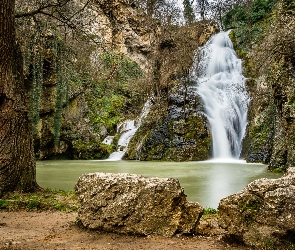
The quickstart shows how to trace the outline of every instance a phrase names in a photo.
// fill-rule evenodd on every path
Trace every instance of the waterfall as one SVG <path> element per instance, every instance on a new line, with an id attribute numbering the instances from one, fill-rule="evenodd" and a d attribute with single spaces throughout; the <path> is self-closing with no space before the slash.
<path id="1" fill-rule="evenodd" d="M 245 133 L 247 122 L 247 113 L 249 101 L 249 97 L 245 88 L 245 78 L 242 74 L 242 63 L 235 52 L 231 41 L 228 36 L 231 31 L 221 32 L 213 36 L 200 50 L 196 52 L 194 63 L 191 73 L 191 77 L 197 83 L 196 90 L 204 106 L 204 113 L 208 119 L 211 129 L 212 140 L 213 158 L 239 158 L 242 147 L 242 141 Z"/>
<path id="2" fill-rule="evenodd" d="M 144 118 L 148 115 L 150 108 L 152 105 L 152 98 L 149 98 L 144 105 L 140 115 L 137 120 L 127 120 L 117 125 L 117 133 L 120 133 L 121 135 L 118 141 L 117 151 L 112 153 L 107 160 L 113 161 L 120 160 L 122 159 L 126 151 L 127 151 L 128 145 L 130 141 L 138 129 L 141 125 Z"/>

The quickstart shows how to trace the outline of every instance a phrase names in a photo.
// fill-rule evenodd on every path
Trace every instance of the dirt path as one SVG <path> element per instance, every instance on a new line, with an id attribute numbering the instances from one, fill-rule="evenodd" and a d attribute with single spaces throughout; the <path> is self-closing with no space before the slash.
<path id="1" fill-rule="evenodd" d="M 72 213 L 52 212 L 48 211 L 44 212 L 28 212 L 24 211 L 12 212 L 6 212 L 0 211 L 0 249 L 47 249 L 80 249 L 127 250 L 137 250 L 141 249 L 158 250 L 198 249 L 202 250 L 213 249 L 248 249 L 241 246 L 237 246 L 229 245 L 221 240 L 221 234 L 216 233 L 212 236 L 192 236 L 188 237 L 184 236 L 174 237 L 149 236 L 145 237 L 121 235 L 87 230 L 79 228 L 75 223 L 77 217 L 77 213 Z M 206 224 L 202 226 L 206 229 Z"/>

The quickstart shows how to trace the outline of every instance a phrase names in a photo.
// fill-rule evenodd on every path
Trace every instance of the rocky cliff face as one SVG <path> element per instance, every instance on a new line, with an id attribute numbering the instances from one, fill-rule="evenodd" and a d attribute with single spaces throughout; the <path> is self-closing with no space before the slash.
<path id="1" fill-rule="evenodd" d="M 156 90 L 155 103 L 150 112 L 148 118 L 144 122 L 130 142 L 128 149 L 125 155 L 125 159 L 155 160 L 178 161 L 192 161 L 205 160 L 210 158 L 211 135 L 207 119 L 202 115 L 203 107 L 194 89 L 194 83 L 189 81 L 189 72 L 193 62 L 194 51 L 200 46 L 204 44 L 211 35 L 217 32 L 217 28 L 208 22 L 200 22 L 194 26 L 181 28 L 168 34 L 163 33 L 156 59 L 157 64 L 154 73 L 154 82 L 158 83 Z"/>
<path id="2" fill-rule="evenodd" d="M 210 158 L 210 152 L 211 138 L 208 121 L 202 114 L 202 105 L 199 100 L 199 98 L 196 94 L 193 86 L 189 86 L 178 84 L 174 89 L 168 98 L 168 105 L 167 110 L 162 110 L 156 105 L 150 113 L 149 118 L 141 127 L 133 139 L 127 152 L 125 158 L 129 159 L 152 160 L 181 161 L 192 161 L 205 160 Z M 160 118 L 157 112 L 161 113 Z"/>
<path id="3" fill-rule="evenodd" d="M 251 97 L 251 102 L 249 112 L 249 123 L 246 136 L 244 142 L 243 156 L 250 162 L 261 162 L 269 164 L 269 168 L 273 170 L 278 169 L 284 170 L 294 164 L 295 152 L 294 136 L 295 122 L 295 107 L 294 103 L 295 99 L 294 52 L 294 33 L 295 29 L 294 20 L 294 15 L 289 14 L 294 10 L 294 4 L 279 4 L 272 21 L 269 23 L 264 35 L 258 44 L 254 45 L 247 57 L 244 64 L 248 75 L 248 87 Z"/>
<path id="4" fill-rule="evenodd" d="M 149 55 L 155 50 L 155 46 L 157 43 L 157 37 L 160 31 L 156 26 L 149 22 L 145 13 L 136 6 L 136 4 L 128 0 L 114 0 L 110 1 L 104 0 L 102 1 L 96 1 L 97 7 L 97 23 L 93 25 L 96 27 L 97 34 L 102 40 L 106 47 L 117 52 L 125 54 L 140 65 L 146 72 L 151 69 L 151 58 Z"/>
<path id="5" fill-rule="evenodd" d="M 89 118 L 89 105 L 97 105 L 94 95 L 88 94 L 94 91 L 91 86 L 78 82 L 69 81 L 67 89 L 63 89 L 64 93 L 62 97 L 61 106 L 62 112 L 58 114 L 56 101 L 58 97 L 58 84 L 56 80 L 57 76 L 51 71 L 45 74 L 42 92 L 40 111 L 40 116 L 35 137 L 35 150 L 38 158 L 43 159 L 62 156 L 66 157 L 83 159 L 96 158 L 104 158 L 108 156 L 108 149 L 101 145 L 101 141 L 107 136 L 108 132 L 106 128 L 101 124 L 93 124 Z M 148 75 L 153 65 L 151 55 L 155 50 L 155 45 L 157 41 L 158 31 L 158 27 L 152 24 L 148 24 L 146 15 L 127 0 L 114 0 L 110 1 L 97 1 L 90 7 L 85 10 L 86 14 L 82 19 L 84 31 L 88 37 L 92 37 L 99 46 L 96 45 L 96 49 L 86 53 L 94 67 L 101 68 L 101 62 L 98 57 L 103 53 L 108 52 L 123 54 L 128 58 L 136 62 L 142 69 L 145 74 Z M 56 115 L 59 115 L 61 123 L 59 130 L 60 135 L 59 142 L 55 143 Z M 88 50 L 82 40 L 81 44 L 75 45 L 78 48 Z M 112 69 L 110 69 L 106 78 L 108 79 L 112 77 Z M 80 7 L 83 8 L 83 1 L 80 2 Z M 64 97 L 68 95 L 68 100 Z M 116 68 L 114 65 L 114 72 Z"/>
<path id="6" fill-rule="evenodd" d="M 124 119 L 133 119 L 140 112 L 140 108 L 148 94 L 155 93 L 155 103 L 154 108 L 143 127 L 139 130 L 127 153 L 126 158 L 131 159 L 139 158 L 143 160 L 203 160 L 209 158 L 210 144 L 210 135 L 206 119 L 201 114 L 202 108 L 196 95 L 187 82 L 187 76 L 193 60 L 194 50 L 205 43 L 210 36 L 217 31 L 215 26 L 206 21 L 182 27 L 172 25 L 165 27 L 159 27 L 156 21 L 149 17 L 132 1 L 127 0 L 95 1 L 90 5 L 85 6 L 86 0 L 75 1 L 76 10 L 83 9 L 83 14 L 77 18 L 77 24 L 83 28 L 81 33 L 82 39 L 78 41 L 74 38 L 67 38 L 71 44 L 64 44 L 75 51 L 67 63 L 74 66 L 65 76 L 57 75 L 65 73 L 54 65 L 59 55 L 53 56 L 55 48 L 46 48 L 47 53 L 45 57 L 46 69 L 43 73 L 43 81 L 40 105 L 35 112 L 40 111 L 40 119 L 36 122 L 35 149 L 38 158 L 43 159 L 62 157 L 74 159 L 99 159 L 106 158 L 116 145 L 117 137 L 115 136 L 114 145 L 106 145 L 102 144 L 103 139 L 109 135 L 114 136 L 117 124 Z M 61 37 L 56 37 L 59 47 L 64 42 Z M 55 31 L 53 28 L 49 33 L 48 37 L 54 37 Z M 88 44 L 83 42 L 90 40 L 95 43 Z M 60 76 L 66 82 L 61 85 Z M 83 68 L 78 73 L 76 68 Z M 141 79 L 135 77 L 140 75 Z"/>

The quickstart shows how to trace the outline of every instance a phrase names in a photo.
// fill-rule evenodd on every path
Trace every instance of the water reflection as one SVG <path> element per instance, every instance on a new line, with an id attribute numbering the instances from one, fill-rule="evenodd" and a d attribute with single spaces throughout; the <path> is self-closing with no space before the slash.
<path id="1" fill-rule="evenodd" d="M 56 189 L 72 190 L 80 175 L 84 173 L 98 172 L 125 173 L 141 174 L 147 177 L 170 177 L 179 179 L 181 186 L 183 187 L 188 200 L 197 201 L 203 206 L 217 208 L 220 199 L 236 192 L 240 190 L 253 180 L 260 178 L 278 178 L 282 174 L 266 172 L 266 166 L 261 164 L 246 164 L 242 162 L 227 163 L 209 162 L 159 162 L 125 161 L 75 161 L 59 160 L 57 161 L 45 161 L 37 162 L 37 182 L 43 187 L 50 187 Z"/>

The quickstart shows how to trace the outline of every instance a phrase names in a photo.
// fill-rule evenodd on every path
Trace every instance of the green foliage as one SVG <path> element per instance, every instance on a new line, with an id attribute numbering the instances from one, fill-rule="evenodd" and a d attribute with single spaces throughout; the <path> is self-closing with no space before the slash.
<path id="1" fill-rule="evenodd" d="M 234 29 L 234 43 L 237 50 L 244 51 L 250 47 L 252 43 L 258 42 L 259 39 L 264 35 L 264 31 L 266 26 L 265 21 L 267 21 L 267 18 L 271 17 L 272 12 L 277 1 L 275 0 L 254 0 L 250 6 L 243 6 L 237 5 L 227 13 L 224 17 L 222 21 L 225 29 Z"/>
<path id="2" fill-rule="evenodd" d="M 183 3 L 184 10 L 183 13 L 185 20 L 187 24 L 193 24 L 191 23 L 195 22 L 195 16 L 190 0 L 184 0 Z"/>
<path id="3" fill-rule="evenodd" d="M 62 115 L 63 101 L 63 96 L 64 84 L 61 73 L 60 75 L 59 73 L 59 78 L 56 85 L 56 96 L 55 105 L 54 122 L 53 126 L 54 136 L 54 141 L 55 145 L 57 145 L 59 141 L 60 135 L 61 119 Z"/>
<path id="4" fill-rule="evenodd" d="M 276 168 L 271 171 L 273 172 L 280 173 L 284 173 L 284 169 L 280 168 Z"/>
<path id="5" fill-rule="evenodd" d="M 66 59 L 71 57 L 71 52 L 70 50 L 59 36 L 59 34 L 57 33 L 53 49 L 55 55 L 53 59 L 54 61 L 54 72 L 56 75 L 56 89 L 55 106 L 54 121 L 53 125 L 54 139 L 55 146 L 59 143 L 60 135 L 60 131 L 62 120 L 62 113 L 64 106 L 67 106 L 69 101 L 69 86 L 71 82 L 79 82 L 79 79 L 73 79 L 73 75 L 75 78 L 75 69 L 71 67 L 71 63 Z"/>
<path id="6" fill-rule="evenodd" d="M 53 131 L 54 131 L 54 141 L 56 145 L 59 141 L 61 122 L 61 117 L 62 109 L 68 101 L 68 88 L 70 83 L 76 83 L 75 78 L 78 74 L 73 67 L 71 60 L 73 56 L 73 52 L 62 38 L 62 36 L 54 24 L 44 21 L 40 21 L 21 28 L 28 28 L 28 36 L 20 38 L 23 44 L 22 48 L 24 57 L 24 72 L 26 80 L 30 86 L 30 98 L 29 102 L 30 112 L 30 118 L 33 125 L 33 134 L 36 135 L 38 128 L 38 124 L 40 117 L 41 98 L 44 84 L 56 85 L 55 107 Z M 43 34 L 48 32 L 48 35 Z"/>
<path id="7" fill-rule="evenodd" d="M 204 209 L 203 215 L 205 216 L 208 215 L 218 214 L 218 210 L 214 208 L 209 207 L 207 207 L 205 208 Z"/>
<path id="8" fill-rule="evenodd" d="M 60 190 L 53 190 L 47 187 L 43 192 L 29 193 L 25 193 L 17 192 L 7 193 L 0 201 L 0 209 L 4 209 L 6 210 L 13 211 L 22 209 L 29 210 L 52 210 L 63 211 L 67 212 L 76 211 L 78 207 L 78 203 L 76 195 L 73 191 L 68 191 L 68 192 Z"/>
<path id="9" fill-rule="evenodd" d="M 100 75 L 97 82 L 92 82 L 90 87 L 91 91 L 88 92 L 86 97 L 89 108 L 89 118 L 93 124 L 103 124 L 109 132 L 114 134 L 116 130 L 116 125 L 122 118 L 126 116 L 126 106 L 130 104 L 135 107 L 142 101 L 140 90 L 134 87 L 136 81 L 143 77 L 143 73 L 139 65 L 122 54 L 117 54 L 110 52 L 102 53 L 99 58 L 101 62 Z"/>
<path id="10" fill-rule="evenodd" d="M 276 2 L 275 0 L 257 0 L 253 2 L 253 3 L 250 10 L 250 17 L 249 17 L 251 22 L 254 23 L 262 19 L 268 15 L 272 10 Z"/>
<path id="11" fill-rule="evenodd" d="M 246 226 L 250 226 L 253 222 L 257 214 L 260 210 L 261 206 L 261 204 L 259 201 L 255 200 L 247 200 L 249 201 L 245 201 L 245 203 L 240 203 L 238 206 L 238 207 L 244 218 L 244 223 Z"/>
<path id="12" fill-rule="evenodd" d="M 0 199 L 0 209 L 3 209 L 8 207 L 9 206 L 9 202 L 5 200 Z"/>
<path id="13" fill-rule="evenodd" d="M 97 48 L 88 41 L 96 37 L 82 38 L 80 36 L 79 31 L 75 32 L 75 38 L 59 27 L 56 23 L 46 18 L 32 17 L 16 19 L 19 33 L 18 41 L 21 47 L 24 60 L 24 68 L 25 82 L 28 87 L 30 99 L 29 98 L 30 116 L 33 126 L 35 138 L 39 136 L 38 131 L 38 127 L 41 105 L 46 113 L 46 118 L 53 115 L 53 123 L 47 124 L 53 126 L 50 128 L 54 135 L 54 143 L 58 145 L 62 121 L 62 113 L 68 105 L 69 101 L 69 94 L 76 94 L 78 89 L 81 91 L 83 84 L 85 86 L 93 76 L 89 76 L 90 61 L 89 56 L 91 52 Z M 49 93 L 49 97 L 44 95 Z M 79 45 L 77 45 L 79 39 Z"/>
<path id="14" fill-rule="evenodd" d="M 248 18 L 247 12 L 245 8 L 241 6 L 237 6 L 235 7 L 227 13 L 223 19 L 223 24 L 226 29 L 230 29 L 239 27 L 243 25 L 247 24 Z"/>
<path id="15" fill-rule="evenodd" d="M 71 143 L 73 144 L 74 155 L 80 156 L 77 158 L 80 159 L 104 159 L 108 157 L 112 151 L 112 146 L 110 145 L 106 145 L 98 143 L 100 142 L 90 141 L 84 141 L 81 139 L 77 139 L 79 140 L 75 140 Z"/>
<path id="16" fill-rule="evenodd" d="M 275 245 L 273 239 L 265 237 L 264 237 L 262 241 L 263 249 L 268 250 L 276 249 L 274 247 Z"/>
<path id="17" fill-rule="evenodd" d="M 269 14 L 271 13 L 276 2 L 276 0 L 254 0 L 250 6 L 251 7 L 241 6 L 237 5 L 227 13 L 223 19 L 223 24 L 226 29 L 237 28 L 241 28 L 241 26 L 246 25 L 252 25 L 257 22 L 264 18 Z"/>
<path id="18" fill-rule="evenodd" d="M 103 64 L 102 70 L 107 78 L 106 80 L 108 80 L 115 79 L 119 84 L 126 83 L 129 81 L 143 76 L 143 73 L 141 69 L 137 63 L 127 58 L 125 55 L 121 54 L 117 54 L 110 52 L 106 52 L 101 55 L 100 58 Z"/>
<path id="19" fill-rule="evenodd" d="M 33 197 L 33 199 L 29 200 L 27 204 L 27 209 L 29 210 L 36 209 L 38 208 L 40 204 L 38 200 Z"/>
<path id="20" fill-rule="evenodd" d="M 41 96 L 43 84 L 43 61 L 44 59 L 41 51 L 39 50 L 35 50 L 32 54 L 33 65 L 32 66 L 32 87 L 30 93 L 30 117 L 31 121 L 33 124 L 33 134 L 35 135 L 37 132 L 37 128 L 40 117 L 39 118 L 40 112 L 41 100 Z"/>
<path id="21" fill-rule="evenodd" d="M 100 99 L 97 99 L 94 103 L 94 101 L 89 102 L 89 116 L 93 124 L 100 124 L 98 123 L 104 124 L 110 131 L 114 130 L 116 125 L 119 121 L 124 115 L 123 110 L 125 103 L 125 98 L 122 96 L 116 94 L 112 94 L 109 96 L 104 96 Z"/>

